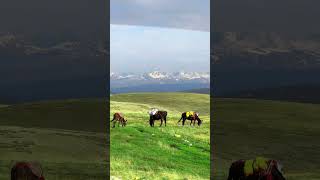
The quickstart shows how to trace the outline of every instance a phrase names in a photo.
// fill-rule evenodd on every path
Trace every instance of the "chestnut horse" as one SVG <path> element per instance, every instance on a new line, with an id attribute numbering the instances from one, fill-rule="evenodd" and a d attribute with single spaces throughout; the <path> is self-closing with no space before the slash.
<path id="1" fill-rule="evenodd" d="M 112 127 L 114 128 L 116 123 L 118 122 L 118 128 L 121 123 L 122 127 L 126 126 L 127 122 L 127 119 L 126 121 L 122 113 L 118 112 L 114 114 L 113 118 L 114 119 L 110 121 L 113 122 L 113 126 Z"/>
<path id="2" fill-rule="evenodd" d="M 12 168 L 11 169 L 11 180 L 26 180 L 24 179 L 31 180 L 45 180 L 43 175 L 43 171 L 41 166 L 39 163 L 33 162 L 16 162 Z"/>

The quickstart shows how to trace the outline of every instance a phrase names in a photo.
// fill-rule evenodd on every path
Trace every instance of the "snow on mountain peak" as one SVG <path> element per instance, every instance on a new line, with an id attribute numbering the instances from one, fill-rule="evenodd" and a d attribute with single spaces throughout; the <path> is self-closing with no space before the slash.
<path id="1" fill-rule="evenodd" d="M 154 79 L 165 79 L 169 78 L 169 75 L 166 73 L 161 72 L 157 71 L 155 71 L 148 73 L 148 76 Z"/>
<path id="2" fill-rule="evenodd" d="M 183 81 L 196 80 L 201 80 L 208 81 L 210 78 L 210 74 L 205 72 L 182 72 L 184 71 L 178 72 L 174 72 L 170 73 L 157 71 L 147 72 L 149 73 L 140 74 L 126 73 L 120 74 L 114 73 L 110 73 L 110 76 L 112 80 L 130 79 L 139 80 L 171 80 L 178 81 L 185 80 Z"/>

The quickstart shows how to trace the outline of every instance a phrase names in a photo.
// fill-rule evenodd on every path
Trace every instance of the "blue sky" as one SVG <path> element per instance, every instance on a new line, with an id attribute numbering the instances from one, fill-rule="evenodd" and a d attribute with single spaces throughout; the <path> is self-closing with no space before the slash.
<path id="1" fill-rule="evenodd" d="M 117 72 L 121 73 L 126 72 L 135 72 L 133 73 L 147 72 L 157 70 L 169 72 L 182 71 L 192 71 L 209 72 L 210 62 L 210 33 L 205 31 L 199 31 L 180 29 L 140 26 L 118 25 L 111 24 L 110 40 L 111 60 L 111 72 Z"/>
<path id="2" fill-rule="evenodd" d="M 141 25 L 168 27 L 182 28 L 189 29 L 206 31 L 210 31 L 210 0 L 110 0 L 110 6 L 111 24 Z"/>

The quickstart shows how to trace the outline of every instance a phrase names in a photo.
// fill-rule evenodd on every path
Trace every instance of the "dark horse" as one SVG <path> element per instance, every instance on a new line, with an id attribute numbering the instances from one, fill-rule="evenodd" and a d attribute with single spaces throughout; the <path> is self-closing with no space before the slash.
<path id="1" fill-rule="evenodd" d="M 116 123 L 118 122 L 118 128 L 121 123 L 122 127 L 126 126 L 127 122 L 127 119 L 126 121 L 122 113 L 118 112 L 114 114 L 113 118 L 114 119 L 110 121 L 113 122 L 113 126 L 112 127 L 114 128 Z"/>
<path id="2" fill-rule="evenodd" d="M 199 127 L 202 123 L 201 119 L 199 117 L 197 112 L 194 112 L 193 115 L 187 117 L 187 112 L 183 112 L 179 121 L 178 120 L 178 125 L 182 119 L 182 125 L 184 126 L 186 120 L 191 120 L 190 125 L 192 124 L 192 121 L 194 126 L 195 124 L 196 119 L 198 121 L 198 125 Z"/>
<path id="3" fill-rule="evenodd" d="M 245 161 L 246 160 L 239 160 L 234 162 L 233 162 L 231 166 L 230 165 L 228 180 L 285 180 L 285 179 L 282 173 L 281 166 L 277 161 L 273 160 L 268 160 L 267 163 L 268 167 L 266 170 L 262 170 L 258 172 L 252 172 L 254 173 L 246 176 L 244 171 Z"/>
<path id="4" fill-rule="evenodd" d="M 41 165 L 35 162 L 19 162 L 15 163 L 11 170 L 11 180 L 26 180 L 24 179 L 31 180 L 45 180 L 44 178 L 42 169 Z"/>
<path id="5" fill-rule="evenodd" d="M 164 120 L 165 126 L 166 126 L 167 111 L 157 111 L 154 115 L 150 114 L 149 113 L 150 117 L 149 122 L 151 127 L 154 127 L 154 121 L 157 120 L 161 120 L 161 122 L 160 126 L 162 126 Z"/>

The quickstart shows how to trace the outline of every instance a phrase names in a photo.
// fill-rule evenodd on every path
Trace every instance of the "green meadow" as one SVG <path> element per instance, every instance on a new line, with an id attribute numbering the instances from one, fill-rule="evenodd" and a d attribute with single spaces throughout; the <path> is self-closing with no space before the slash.
<path id="1" fill-rule="evenodd" d="M 214 100 L 214 107 L 215 117 L 212 116 L 214 129 L 214 154 L 215 174 L 214 179 L 219 180 L 223 180 L 227 179 L 229 166 L 234 161 L 240 159 L 250 159 L 258 156 L 262 156 L 278 160 L 283 164 L 285 175 L 288 180 L 316 180 L 320 179 L 320 145 L 319 141 L 320 133 L 320 105 L 316 104 L 310 104 L 261 100 L 237 99 L 220 99 L 218 98 Z"/>
<path id="2" fill-rule="evenodd" d="M 110 128 L 110 173 L 113 178 L 130 179 L 194 179 L 198 180 L 205 179 L 210 179 L 210 101 L 209 95 L 186 93 L 135 93 L 130 94 L 120 94 L 111 96 L 111 119 L 114 112 L 122 112 L 128 121 L 127 127 L 121 127 Z M 177 123 L 181 116 L 182 112 L 191 110 L 198 111 L 203 122 L 202 127 L 193 127 L 189 125 L 188 120 L 185 126 L 178 126 Z M 150 128 L 148 110 L 153 107 L 168 111 L 167 126 L 159 127 L 161 121 L 156 121 L 155 126 Z"/>
<path id="3" fill-rule="evenodd" d="M 108 178 L 106 174 L 108 165 L 106 152 L 107 146 L 106 134 L 109 129 L 106 125 L 106 113 L 106 106 L 104 100 L 84 99 L 82 100 L 70 100 L 39 102 L 4 106 L 0 107 L 0 179 L 10 179 L 10 173 L 11 167 L 15 161 L 28 160 L 37 161 L 41 163 L 43 167 L 45 178 L 51 180 L 104 180 Z"/>
<path id="4" fill-rule="evenodd" d="M 108 142 L 106 137 L 110 129 L 110 168 L 112 177 L 126 179 L 209 179 L 210 173 L 210 115 L 209 96 L 203 94 L 181 93 L 138 93 L 134 94 L 120 94 L 111 96 L 111 115 L 117 111 L 123 112 L 129 124 L 125 127 L 107 128 L 106 103 L 100 99 L 89 99 L 49 101 L 0 106 L 0 179 L 9 179 L 11 166 L 14 161 L 23 160 L 37 160 L 43 165 L 46 179 L 55 180 L 98 180 L 107 179 L 106 175 L 108 164 L 106 151 Z M 283 164 L 286 178 L 290 180 L 313 180 L 320 179 L 320 144 L 318 143 L 320 135 L 320 105 L 314 104 L 242 99 L 227 99 L 215 98 L 214 103 L 214 117 L 211 117 L 211 124 L 214 128 L 214 168 L 215 174 L 214 179 L 223 180 L 227 178 L 229 166 L 234 161 L 240 159 L 250 159 L 257 156 L 263 156 L 279 160 Z M 176 125 L 182 111 L 198 111 L 203 122 L 201 127 L 190 127 L 188 122 L 184 127 Z M 155 127 L 151 128 L 148 122 L 149 117 L 147 112 L 152 106 L 168 111 L 167 127 L 159 127 L 160 122 L 156 121 Z"/>

